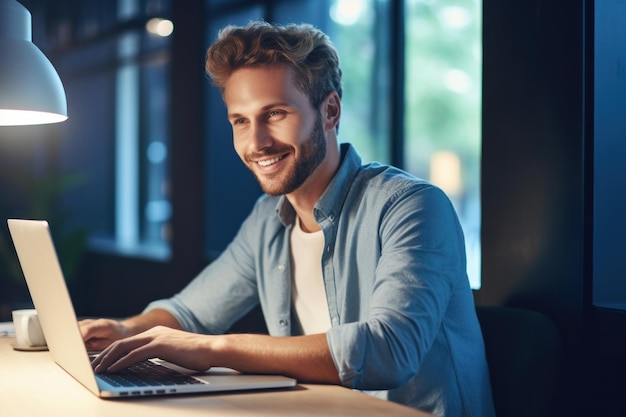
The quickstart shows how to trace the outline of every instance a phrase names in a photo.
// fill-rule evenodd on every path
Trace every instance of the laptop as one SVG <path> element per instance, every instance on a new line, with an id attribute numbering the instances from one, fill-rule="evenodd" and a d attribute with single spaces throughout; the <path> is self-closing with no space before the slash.
<path id="1" fill-rule="evenodd" d="M 144 396 L 247 390 L 291 387 L 296 385 L 295 379 L 277 375 L 254 375 L 240 373 L 228 368 L 213 368 L 205 372 L 192 371 L 158 359 L 152 359 L 119 374 L 96 374 L 92 368 L 89 354 L 83 342 L 75 312 L 57 256 L 47 221 L 33 220 L 9 219 L 8 225 L 18 257 L 52 357 L 57 364 L 95 395 L 104 398 L 126 398 Z M 151 377 L 144 380 L 140 368 L 157 366 L 161 374 L 176 372 L 177 376 L 167 375 L 167 381 L 154 382 Z M 117 381 L 112 378 L 124 377 L 125 381 Z M 133 382 L 132 386 L 126 386 Z"/>

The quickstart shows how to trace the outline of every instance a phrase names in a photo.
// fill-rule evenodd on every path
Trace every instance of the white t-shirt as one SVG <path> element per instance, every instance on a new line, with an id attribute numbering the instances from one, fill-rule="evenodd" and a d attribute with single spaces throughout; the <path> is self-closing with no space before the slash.
<path id="1" fill-rule="evenodd" d="M 331 327 L 326 294 L 323 279 L 321 260 L 324 246 L 324 237 L 322 231 L 310 233 L 305 232 L 301 229 L 299 220 L 296 215 L 296 220 L 291 233 L 292 279 L 292 300 L 299 324 L 304 334 L 324 333 Z"/>

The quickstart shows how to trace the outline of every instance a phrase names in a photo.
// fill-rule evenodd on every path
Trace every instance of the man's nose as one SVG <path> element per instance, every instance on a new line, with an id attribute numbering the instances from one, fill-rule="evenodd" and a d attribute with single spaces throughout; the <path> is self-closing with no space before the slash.
<path id="1" fill-rule="evenodd" d="M 273 140 L 267 127 L 264 123 L 257 122 L 252 124 L 251 141 L 253 146 L 255 150 L 260 150 L 271 146 Z"/>

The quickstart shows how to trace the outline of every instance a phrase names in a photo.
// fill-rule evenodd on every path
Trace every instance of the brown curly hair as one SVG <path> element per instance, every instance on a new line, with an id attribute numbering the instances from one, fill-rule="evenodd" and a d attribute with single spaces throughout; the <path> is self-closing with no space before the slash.
<path id="1" fill-rule="evenodd" d="M 294 71 L 296 85 L 304 93 L 308 95 L 312 106 L 316 108 L 321 104 L 328 94 L 334 91 L 342 98 L 341 73 L 337 51 L 327 35 L 309 24 L 291 24 L 283 26 L 262 21 L 253 21 L 242 27 L 228 26 L 220 31 L 216 42 L 210 46 L 207 52 L 205 69 L 215 85 L 224 93 L 225 83 L 233 72 L 243 67 L 269 65 L 287 65 Z"/>

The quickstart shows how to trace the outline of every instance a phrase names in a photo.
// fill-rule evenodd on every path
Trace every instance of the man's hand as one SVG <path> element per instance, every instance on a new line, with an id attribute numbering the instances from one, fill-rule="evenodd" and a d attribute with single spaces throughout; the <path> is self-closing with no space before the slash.
<path id="1" fill-rule="evenodd" d="M 83 339 L 88 350 L 93 351 L 99 351 L 104 349 L 115 341 L 128 336 L 130 330 L 121 322 L 116 320 L 104 319 L 98 319 L 96 320 L 90 319 L 79 321 L 79 327 L 83 337 Z"/>
<path id="2" fill-rule="evenodd" d="M 158 326 L 139 334 L 116 341 L 111 344 L 92 362 L 95 372 L 101 373 L 106 372 L 117 372 L 137 362 L 152 358 L 160 358 L 187 368 L 200 371 L 208 370 L 211 366 L 210 346 L 209 341 L 211 336 L 195 334 L 162 326 Z"/>
<path id="3" fill-rule="evenodd" d="M 157 326 L 146 331 L 113 342 L 91 363 L 96 373 L 117 372 L 137 362 L 152 358 L 159 358 L 186 368 L 201 371 L 217 366 L 231 368 L 243 372 L 287 375 L 304 382 L 340 384 L 340 380 L 329 350 L 325 334 L 291 337 L 275 337 L 266 335 L 244 334 L 212 335 L 202 335 L 162 326 Z"/>
<path id="4" fill-rule="evenodd" d="M 99 351 L 104 349 L 114 342 L 121 339 L 138 334 L 151 328 L 157 326 L 166 326 L 175 329 L 181 329 L 180 324 L 172 314 L 165 310 L 155 309 L 150 311 L 121 321 L 106 319 L 91 320 L 91 319 L 79 321 L 79 326 L 83 339 L 88 350 L 95 351 Z"/>

